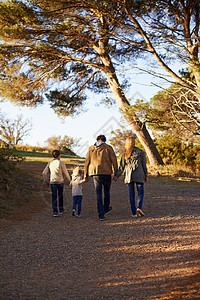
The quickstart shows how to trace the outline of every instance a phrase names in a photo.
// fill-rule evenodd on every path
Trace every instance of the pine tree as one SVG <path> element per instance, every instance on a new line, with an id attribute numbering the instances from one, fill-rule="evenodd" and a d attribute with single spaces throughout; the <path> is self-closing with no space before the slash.
<path id="1" fill-rule="evenodd" d="M 137 57 L 142 53 L 152 54 L 166 70 L 166 65 L 162 59 L 164 50 L 162 46 L 160 55 L 155 49 L 158 41 L 157 27 L 161 20 L 165 20 L 165 14 L 161 14 L 165 1 L 115 1 L 107 0 L 103 1 L 79 0 L 75 1 L 61 0 L 49 0 L 21 1 L 14 0 L 0 3 L 0 19 L 1 40 L 5 42 L 0 45 L 0 60 L 2 76 L 0 80 L 0 93 L 2 97 L 24 105 L 36 105 L 43 102 L 47 98 L 53 108 L 58 114 L 64 116 L 77 113 L 84 103 L 88 88 L 96 92 L 111 91 L 119 107 L 133 130 L 146 150 L 150 163 L 155 165 L 163 163 L 157 150 L 145 125 L 136 114 L 129 114 L 130 103 L 125 95 L 125 90 L 116 73 L 121 69 L 120 63 Z M 178 32 L 186 28 L 179 29 L 181 21 L 171 7 L 174 3 L 182 3 L 184 1 L 167 1 L 172 4 L 164 8 L 166 13 L 170 8 L 171 12 L 169 23 L 176 19 Z M 195 55 L 197 51 L 196 45 L 188 45 L 189 49 L 194 49 L 193 53 L 195 64 L 198 70 L 198 62 Z M 179 81 L 178 77 L 171 71 L 167 69 L 172 77 Z M 150 20 L 151 30 L 144 30 L 149 27 L 145 20 Z M 181 81 L 186 87 L 191 88 L 191 84 Z M 196 21 L 195 34 L 197 33 L 198 21 Z M 198 76 L 195 75 L 197 84 L 198 86 Z M 157 24 L 154 31 L 153 23 Z M 164 38 L 168 39 L 168 32 Z M 189 9 L 185 9 L 184 14 Z M 199 37 L 195 35 L 195 40 Z"/>

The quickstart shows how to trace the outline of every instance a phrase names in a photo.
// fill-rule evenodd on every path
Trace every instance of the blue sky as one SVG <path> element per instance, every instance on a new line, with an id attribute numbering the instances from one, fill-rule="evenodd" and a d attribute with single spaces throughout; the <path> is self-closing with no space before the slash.
<path id="1" fill-rule="evenodd" d="M 30 119 L 32 124 L 32 129 L 29 136 L 25 137 L 22 144 L 28 144 L 34 146 L 44 146 L 47 139 L 52 136 L 65 135 L 78 139 L 79 139 L 79 147 L 75 149 L 77 154 L 84 155 L 88 147 L 95 142 L 95 139 L 97 135 L 102 133 L 106 135 L 109 140 L 111 131 L 119 128 L 120 118 L 121 120 L 121 114 L 117 105 L 115 107 L 108 109 L 103 105 L 97 106 L 96 103 L 99 96 L 91 93 L 88 96 L 87 102 L 85 108 L 88 111 L 80 113 L 78 116 L 72 117 L 66 117 L 64 120 L 59 118 L 47 104 L 41 105 L 36 108 L 30 108 L 15 106 L 8 101 L 0 103 L 0 111 L 5 114 L 8 118 L 13 119 L 20 114 L 23 115 L 23 119 Z M 152 77 L 151 76 L 133 73 L 132 75 L 129 75 L 131 86 L 126 98 L 132 98 L 134 100 L 141 98 L 148 101 L 158 90 L 158 88 L 151 86 Z M 129 129 L 128 124 L 126 129 Z"/>

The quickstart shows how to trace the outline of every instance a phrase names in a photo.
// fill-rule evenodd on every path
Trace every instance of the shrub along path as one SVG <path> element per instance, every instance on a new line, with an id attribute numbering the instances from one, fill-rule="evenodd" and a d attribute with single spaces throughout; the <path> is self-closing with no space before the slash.
<path id="1" fill-rule="evenodd" d="M 22 164 L 26 166 L 23 174 L 32 179 L 32 185 L 29 191 L 31 200 L 19 209 L 0 220 L 1 226 L 1 284 L 0 299 L 36 299 L 40 300 L 55 299 L 149 299 L 200 299 L 199 239 L 200 227 L 199 219 L 200 211 L 200 185 L 196 182 L 189 182 L 177 181 L 164 177 L 150 177 L 145 186 L 145 197 L 143 209 L 147 213 L 145 217 L 136 219 L 131 217 L 127 188 L 122 178 L 112 184 L 111 201 L 113 210 L 108 216 L 106 221 L 100 222 L 97 217 L 96 204 L 92 180 L 83 185 L 84 199 L 83 197 L 82 218 L 72 217 L 71 212 L 72 201 L 70 188 L 66 186 L 65 195 L 65 201 L 66 213 L 58 218 L 53 218 L 50 205 L 50 190 L 42 184 L 41 173 L 45 165 L 41 163 L 32 164 L 27 162 Z"/>

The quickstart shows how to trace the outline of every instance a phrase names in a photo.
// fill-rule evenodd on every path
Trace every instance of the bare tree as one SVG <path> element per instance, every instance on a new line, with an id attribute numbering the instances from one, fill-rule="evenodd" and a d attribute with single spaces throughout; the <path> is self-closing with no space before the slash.
<path id="1" fill-rule="evenodd" d="M 0 117 L 0 136 L 2 140 L 10 145 L 16 145 L 23 141 L 24 138 L 29 135 L 32 128 L 32 125 L 29 119 L 27 119 L 23 120 L 23 116 L 21 115 L 17 116 L 17 118 L 13 120 L 9 119 L 2 115 Z"/>
<path id="2" fill-rule="evenodd" d="M 153 133 L 153 137 L 157 137 L 167 132 L 170 135 L 177 135 L 180 139 L 185 140 L 189 140 L 198 141 L 200 134 L 200 107 L 198 104 L 198 100 L 192 92 L 188 89 L 183 87 L 178 84 L 172 84 L 169 88 L 158 92 L 148 103 L 142 100 L 138 100 L 132 107 L 132 111 L 138 115 L 140 119 L 142 119 L 146 122 Z"/>

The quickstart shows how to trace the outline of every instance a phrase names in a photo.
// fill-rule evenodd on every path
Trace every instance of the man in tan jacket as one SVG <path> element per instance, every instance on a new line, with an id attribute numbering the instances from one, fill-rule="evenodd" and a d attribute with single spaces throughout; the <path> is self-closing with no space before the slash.
<path id="1" fill-rule="evenodd" d="M 113 149 L 110 145 L 106 144 L 106 137 L 103 135 L 99 135 L 97 138 L 97 142 L 93 145 L 89 147 L 86 157 L 84 170 L 85 177 L 87 180 L 88 176 L 92 176 L 96 193 L 97 205 L 98 214 L 100 220 L 105 220 L 105 214 L 109 213 L 112 209 L 110 206 L 110 192 L 112 177 L 113 172 L 115 176 L 118 169 L 117 159 Z M 102 194 L 102 190 L 104 187 L 104 200 Z M 114 173 L 113 171 L 114 168 Z"/>

